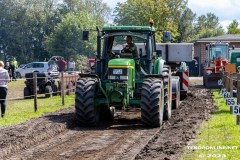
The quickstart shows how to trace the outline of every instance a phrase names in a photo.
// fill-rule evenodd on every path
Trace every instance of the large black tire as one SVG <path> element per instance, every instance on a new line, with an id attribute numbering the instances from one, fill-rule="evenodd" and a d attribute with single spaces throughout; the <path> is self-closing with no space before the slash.
<path id="1" fill-rule="evenodd" d="M 174 88 L 175 91 L 174 91 L 176 94 L 176 99 L 174 100 L 172 100 L 172 109 L 176 109 L 179 108 L 180 102 L 180 85 L 178 81 L 177 84 L 173 84 L 175 85 L 171 87 L 175 87 Z M 176 83 L 175 81 L 174 83 Z"/>
<path id="2" fill-rule="evenodd" d="M 24 87 L 24 99 L 27 99 L 31 98 L 30 92 L 28 88 L 29 87 Z"/>
<path id="3" fill-rule="evenodd" d="M 50 85 L 46 85 L 48 86 L 45 86 L 45 97 L 48 98 L 52 97 L 52 87 Z"/>
<path id="4" fill-rule="evenodd" d="M 18 79 L 22 78 L 21 74 L 18 72 L 14 73 L 16 74 L 16 78 Z"/>
<path id="5" fill-rule="evenodd" d="M 143 124 L 147 126 L 156 127 L 157 127 L 161 126 L 163 122 L 164 104 L 164 98 L 163 93 L 164 95 L 163 83 L 161 79 L 155 78 L 145 78 L 143 82 L 142 87 L 141 102 L 142 100 L 141 109 L 141 119 Z"/>
<path id="6" fill-rule="evenodd" d="M 57 85 L 54 84 L 53 87 L 53 96 L 59 95 L 58 94 L 58 89 Z"/>
<path id="7" fill-rule="evenodd" d="M 165 65 L 164 66 L 162 71 L 163 79 L 164 95 L 164 115 L 163 119 L 165 120 L 169 120 L 171 118 L 172 108 L 172 92 L 171 75 L 171 70 L 169 66 Z"/>
<path id="8" fill-rule="evenodd" d="M 80 124 L 82 126 L 95 126 L 98 124 L 99 120 L 99 112 L 98 108 L 95 107 L 94 104 L 95 99 L 94 98 L 96 93 L 97 87 L 97 79 L 95 78 L 91 78 L 87 77 L 89 78 L 80 78 L 77 82 L 76 90 L 75 107 L 76 117 L 78 124 Z"/>

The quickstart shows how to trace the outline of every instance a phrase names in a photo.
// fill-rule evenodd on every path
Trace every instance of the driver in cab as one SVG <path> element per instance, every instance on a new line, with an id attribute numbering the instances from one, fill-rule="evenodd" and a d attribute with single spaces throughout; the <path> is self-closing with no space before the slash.
<path id="1" fill-rule="evenodd" d="M 132 42 L 132 37 L 131 36 L 127 36 L 126 38 L 126 42 L 128 44 L 123 48 L 122 52 L 125 53 L 132 53 L 132 57 L 135 58 L 139 58 L 139 57 L 136 45 Z"/>
<path id="2" fill-rule="evenodd" d="M 132 53 L 132 58 L 134 58 L 136 70 L 138 72 L 136 72 L 138 80 L 140 77 L 140 72 L 139 74 L 140 70 L 139 57 L 139 56 L 136 45 L 132 42 L 132 38 L 131 36 L 127 36 L 126 39 L 126 41 L 127 45 L 123 48 L 122 53 Z"/>

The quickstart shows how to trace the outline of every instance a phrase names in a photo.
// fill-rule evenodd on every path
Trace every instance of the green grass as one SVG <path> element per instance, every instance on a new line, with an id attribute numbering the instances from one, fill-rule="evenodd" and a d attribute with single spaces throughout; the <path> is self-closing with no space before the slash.
<path id="1" fill-rule="evenodd" d="M 68 108 L 73 106 L 75 102 L 75 95 L 73 95 L 65 96 L 65 104 L 66 105 L 62 106 L 62 100 L 60 96 L 54 96 L 51 98 L 44 98 L 44 97 L 40 95 L 38 99 L 38 109 L 36 113 L 34 110 L 34 99 L 13 100 L 7 101 L 6 113 L 4 119 L 0 118 L 0 127 L 6 126 L 10 126 L 22 123 L 32 118 L 39 117 L 47 113 L 53 112 L 61 109 Z M 15 92 L 22 92 L 23 89 L 25 85 L 24 84 L 22 80 L 11 82 L 8 84 L 9 92 L 17 91 Z M 13 98 L 15 97 L 10 97 Z"/>
<path id="2" fill-rule="evenodd" d="M 186 148 L 182 159 L 186 160 L 199 159 L 232 159 L 236 160 L 240 159 L 240 126 L 236 126 L 236 116 L 231 114 L 230 113 L 230 107 L 225 104 L 225 100 L 218 94 L 218 90 L 213 92 L 214 98 L 214 104 L 219 107 L 217 111 L 212 115 L 210 120 L 203 123 L 198 131 L 198 133 L 197 137 L 199 140 L 196 144 L 192 144 L 188 146 L 201 146 L 205 147 L 207 146 L 211 147 L 218 146 L 228 146 L 232 147 L 237 145 L 238 149 L 228 150 L 230 149 L 218 149 L 204 150 L 200 150 L 198 149 L 194 151 L 191 149 Z M 215 156 L 219 157 L 217 158 L 213 157 Z"/>

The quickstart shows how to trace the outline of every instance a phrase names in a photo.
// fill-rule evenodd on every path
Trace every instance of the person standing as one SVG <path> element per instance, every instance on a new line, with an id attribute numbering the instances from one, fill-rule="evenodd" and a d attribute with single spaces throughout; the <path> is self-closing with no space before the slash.
<path id="1" fill-rule="evenodd" d="M 8 72 L 10 79 L 11 82 L 12 75 L 11 77 L 12 73 L 12 67 L 9 62 L 6 62 L 6 66 L 5 64 L 4 69 L 6 69 Z"/>
<path id="2" fill-rule="evenodd" d="M 6 106 L 6 98 L 8 89 L 7 88 L 7 84 L 10 80 L 8 72 L 5 68 L 4 70 L 4 62 L 2 61 L 0 61 L 0 96 L 1 112 L 1 117 L 3 118 L 5 114 Z"/>
<path id="3" fill-rule="evenodd" d="M 12 66 L 13 66 L 12 69 L 12 74 L 13 80 L 17 81 L 16 80 L 16 73 L 15 72 L 18 67 L 18 62 L 17 62 L 15 57 L 13 57 Z"/>
<path id="4" fill-rule="evenodd" d="M 57 61 L 58 69 L 59 72 L 65 71 L 66 65 L 66 60 L 65 62 L 63 57 L 61 58 Z"/>
<path id="5" fill-rule="evenodd" d="M 71 59 L 70 57 L 70 60 L 68 64 L 69 70 L 70 71 L 74 71 L 75 69 L 75 62 L 72 57 Z"/>

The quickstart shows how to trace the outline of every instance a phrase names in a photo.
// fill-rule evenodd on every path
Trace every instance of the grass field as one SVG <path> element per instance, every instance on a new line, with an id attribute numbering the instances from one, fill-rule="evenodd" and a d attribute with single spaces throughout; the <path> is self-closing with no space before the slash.
<path id="1" fill-rule="evenodd" d="M 66 105 L 62 106 L 62 101 L 60 96 L 54 96 L 51 98 L 45 98 L 40 96 L 38 99 L 38 111 L 34 113 L 34 101 L 35 100 L 31 99 L 13 100 L 7 101 L 6 113 L 4 119 L 0 118 L 0 127 L 3 126 L 9 126 L 19 124 L 24 122 L 30 119 L 35 117 L 39 117 L 45 114 L 46 113 L 53 112 L 64 108 L 68 108 L 73 106 L 75 102 L 74 99 L 75 99 L 75 95 L 68 95 L 70 96 L 65 96 L 65 104 Z M 19 81 L 10 82 L 8 86 L 9 91 L 7 92 L 10 94 L 8 98 L 12 98 L 17 97 L 16 93 L 22 93 L 25 85 L 23 80 L 19 80 Z"/>
<path id="2" fill-rule="evenodd" d="M 193 151 L 193 148 L 186 148 L 185 153 L 182 159 L 186 160 L 199 159 L 229 159 L 240 160 L 240 126 L 236 126 L 236 116 L 230 114 L 230 107 L 225 104 L 225 100 L 218 94 L 218 90 L 213 92 L 214 98 L 214 104 L 219 107 L 217 111 L 213 114 L 210 120 L 203 123 L 198 131 L 197 139 L 198 139 L 197 143 L 189 145 L 188 147 L 194 146 L 198 148 Z M 228 148 L 227 150 L 222 147 L 231 147 L 232 149 Z"/>

